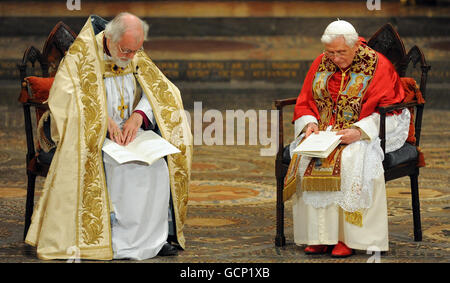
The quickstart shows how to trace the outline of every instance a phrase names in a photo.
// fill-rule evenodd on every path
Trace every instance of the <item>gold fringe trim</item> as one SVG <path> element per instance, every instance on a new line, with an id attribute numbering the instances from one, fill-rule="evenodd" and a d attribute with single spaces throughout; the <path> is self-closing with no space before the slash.
<path id="1" fill-rule="evenodd" d="M 297 177 L 297 173 L 300 160 L 300 156 L 296 153 L 294 153 L 292 157 L 291 161 L 289 165 L 288 170 L 284 179 L 283 196 L 283 202 L 289 200 L 296 191 L 298 181 Z"/>
<path id="2" fill-rule="evenodd" d="M 345 221 L 351 224 L 361 227 L 363 226 L 362 219 L 362 213 L 359 211 L 353 212 L 349 212 L 345 211 Z"/>
<path id="3" fill-rule="evenodd" d="M 341 180 L 340 177 L 333 177 L 329 176 L 319 177 L 305 176 L 302 181 L 302 190 L 305 191 L 340 191 L 341 184 Z"/>
<path id="4" fill-rule="evenodd" d="M 297 178 L 293 178 L 290 183 L 286 184 L 285 185 L 283 191 L 283 202 L 285 202 L 291 198 L 296 192 L 297 184 Z"/>

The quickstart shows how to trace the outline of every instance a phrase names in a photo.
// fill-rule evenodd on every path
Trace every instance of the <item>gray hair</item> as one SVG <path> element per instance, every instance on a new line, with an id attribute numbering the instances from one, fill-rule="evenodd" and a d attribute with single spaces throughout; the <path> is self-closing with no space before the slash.
<path id="1" fill-rule="evenodd" d="M 118 14 L 115 18 L 106 24 L 105 31 L 105 36 L 114 42 L 116 42 L 120 41 L 123 35 L 127 30 L 127 26 L 123 20 L 124 17 L 127 16 L 132 15 L 132 14 L 125 12 L 121 12 L 123 13 Z M 138 18 L 142 25 L 143 31 L 144 41 L 148 40 L 147 39 L 149 29 L 149 25 L 144 21 L 139 18 Z"/>
<path id="2" fill-rule="evenodd" d="M 325 30 L 321 38 L 321 42 L 324 44 L 329 44 L 339 37 L 343 37 L 347 46 L 353 47 L 358 40 L 359 36 L 354 27 L 349 22 L 342 20 L 338 20 L 329 24 Z"/>

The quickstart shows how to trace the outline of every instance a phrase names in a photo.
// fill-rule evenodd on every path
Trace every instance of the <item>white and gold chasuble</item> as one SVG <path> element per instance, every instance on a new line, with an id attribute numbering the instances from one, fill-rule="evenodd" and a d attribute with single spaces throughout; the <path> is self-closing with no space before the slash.
<path id="1" fill-rule="evenodd" d="M 26 237 L 26 243 L 37 247 L 38 257 L 42 259 L 59 259 L 70 258 L 76 250 L 80 258 L 87 259 L 109 260 L 113 258 L 110 216 L 112 206 L 108 191 L 102 155 L 102 147 L 106 136 L 108 111 L 106 94 L 102 34 L 95 37 L 90 18 L 85 25 L 61 62 L 49 95 L 48 103 L 58 131 L 52 137 L 58 144 L 44 186 L 43 193 L 33 214 L 31 226 Z M 175 233 L 179 244 L 184 249 L 185 243 L 183 231 L 187 210 L 187 198 L 192 158 L 192 136 L 184 110 L 179 90 L 165 77 L 143 51 L 138 51 L 132 62 L 134 75 L 146 96 L 163 137 L 179 149 L 181 153 L 168 156 L 167 161 L 175 222 Z"/>

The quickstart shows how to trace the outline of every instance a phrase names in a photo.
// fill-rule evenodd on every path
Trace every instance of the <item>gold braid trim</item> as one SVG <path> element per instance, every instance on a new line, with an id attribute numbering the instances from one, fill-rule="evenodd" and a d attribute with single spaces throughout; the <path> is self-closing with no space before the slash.
<path id="1" fill-rule="evenodd" d="M 141 83 L 146 84 L 156 101 L 158 107 L 152 106 L 153 109 L 161 109 L 161 111 L 154 111 L 155 117 L 164 137 L 181 151 L 181 153 L 171 155 L 167 157 L 170 173 L 172 189 L 176 194 L 172 196 L 174 199 L 174 207 L 177 221 L 176 226 L 178 236 L 183 235 L 182 233 L 187 213 L 187 209 L 190 172 L 187 155 L 192 153 L 192 145 L 187 146 L 184 142 L 185 138 L 183 133 L 182 116 L 183 106 L 176 98 L 174 94 L 169 88 L 168 84 L 153 62 L 139 51 L 138 55 L 139 73 L 144 79 Z M 184 239 L 178 239 L 183 243 L 179 243 L 184 245 Z M 148 100 L 153 104 L 153 99 Z"/>
<path id="2" fill-rule="evenodd" d="M 102 162 L 102 157 L 99 153 L 99 144 L 101 144 L 102 120 L 101 111 L 97 110 L 102 108 L 98 96 L 98 79 L 94 68 L 95 59 L 90 59 L 88 46 L 79 36 L 69 50 L 70 55 L 78 55 L 79 59 L 76 64 L 77 72 L 80 81 L 81 93 L 81 110 L 84 112 L 80 115 L 85 117 L 82 127 L 87 153 L 86 152 L 85 171 L 81 188 L 81 220 L 82 240 L 84 244 L 88 245 L 99 244 L 103 236 L 103 210 L 102 197 L 103 191 L 101 179 L 102 172 L 99 167 Z"/>
<path id="3" fill-rule="evenodd" d="M 314 83 L 312 87 L 313 96 L 319 112 L 320 117 L 318 126 L 320 130 L 325 130 L 328 126 L 333 115 L 333 110 L 335 107 L 335 122 L 332 129 L 346 129 L 359 120 L 359 116 L 361 109 L 361 104 L 365 93 L 369 86 L 375 72 L 378 61 L 378 57 L 375 51 L 369 47 L 361 45 L 358 50 L 350 68 L 350 72 L 349 77 L 360 77 L 365 79 L 365 86 L 362 90 L 356 88 L 355 82 L 351 85 L 349 80 L 346 86 L 342 85 L 341 90 L 337 97 L 336 106 L 333 101 L 331 95 L 328 90 L 328 80 L 337 70 L 336 65 L 327 57 L 323 56 L 316 73 L 314 81 L 325 83 L 326 87 L 317 89 Z M 350 91 L 353 85 L 356 91 Z M 342 79 L 341 83 L 345 82 Z"/>

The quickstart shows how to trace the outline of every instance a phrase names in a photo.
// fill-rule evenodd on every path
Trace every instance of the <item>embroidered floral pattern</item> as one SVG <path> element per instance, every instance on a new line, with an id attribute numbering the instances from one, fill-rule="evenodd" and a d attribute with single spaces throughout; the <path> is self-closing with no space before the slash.
<path id="1" fill-rule="evenodd" d="M 361 108 L 361 104 L 363 96 L 369 85 L 375 71 L 377 63 L 377 56 L 375 51 L 366 46 L 360 46 L 354 59 L 350 71 L 350 78 L 345 88 L 338 95 L 336 106 L 326 86 L 328 80 L 337 70 L 336 65 L 327 57 L 323 56 L 315 77 L 313 85 L 313 95 L 320 114 L 319 127 L 320 130 L 325 130 L 330 123 L 333 114 L 335 117 L 335 122 L 333 126 L 334 129 L 343 129 L 348 128 L 354 123 L 358 121 Z"/>
<path id="2" fill-rule="evenodd" d="M 186 142 L 187 137 L 184 136 L 182 115 L 184 115 L 183 108 L 180 101 L 178 101 L 159 71 L 152 61 L 147 57 L 138 53 L 139 59 L 139 70 L 138 75 L 142 75 L 144 79 L 143 84 L 152 83 L 148 87 L 153 94 L 159 109 L 162 110 L 158 113 L 155 112 L 158 123 L 163 132 L 164 137 L 181 151 L 181 153 L 168 156 L 168 162 L 170 173 L 172 189 L 176 192 L 174 198 L 178 198 L 174 201 L 175 209 L 175 213 L 178 217 L 176 218 L 177 234 L 182 236 L 183 224 L 186 220 L 190 171 L 188 156 L 192 154 L 192 145 L 187 145 Z M 184 241 L 184 239 L 178 239 Z"/>
<path id="3" fill-rule="evenodd" d="M 101 111 L 97 111 L 102 107 L 97 94 L 98 88 L 98 79 L 94 68 L 95 59 L 90 56 L 88 46 L 79 36 L 68 51 L 71 54 L 79 56 L 76 67 L 81 89 L 81 114 L 84 118 L 82 121 L 82 134 L 86 148 L 86 159 L 84 165 L 84 174 L 82 178 L 81 191 L 81 228 L 82 240 L 84 244 L 89 245 L 99 244 L 103 236 L 104 227 L 103 222 L 103 196 L 104 192 L 101 178 L 102 170 L 99 166 L 102 162 L 102 157 L 99 151 L 99 144 L 101 144 L 102 122 Z"/>

